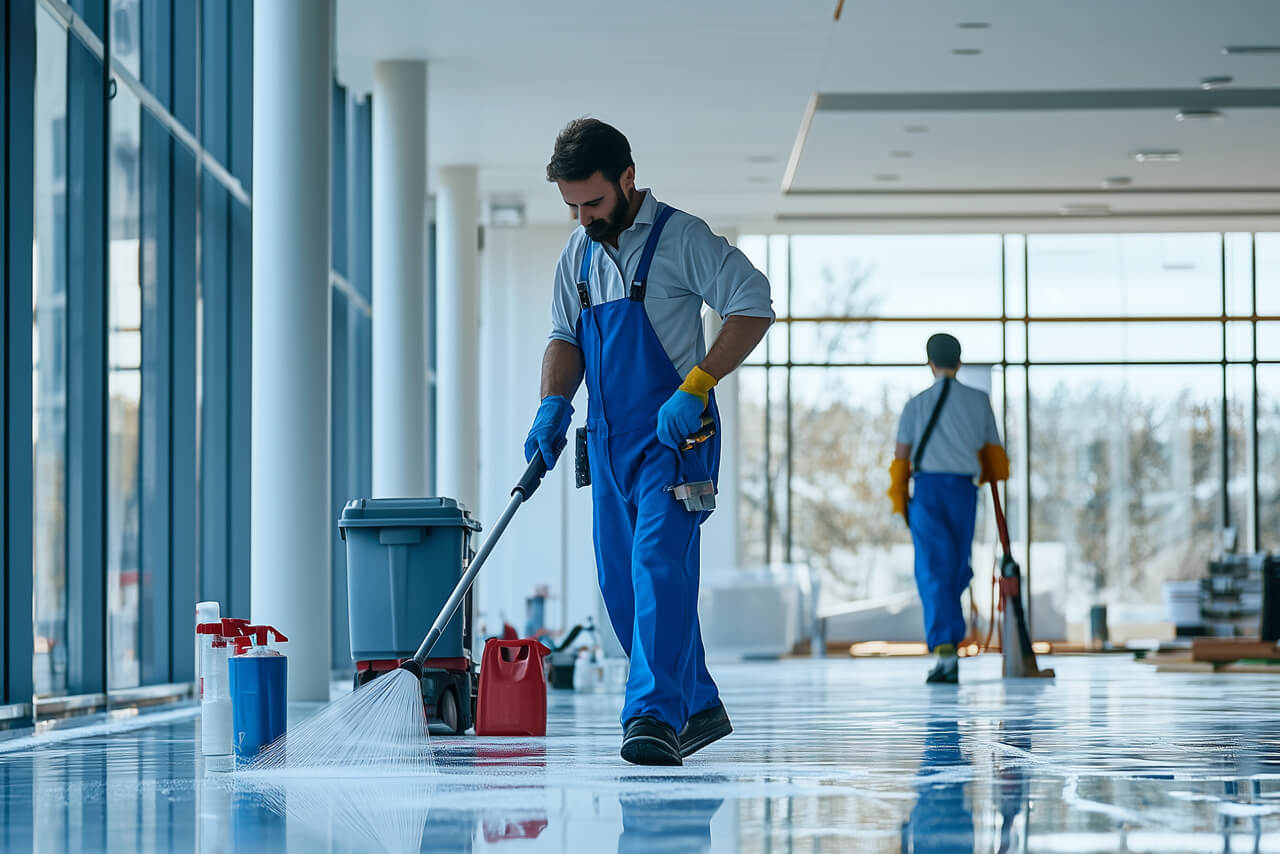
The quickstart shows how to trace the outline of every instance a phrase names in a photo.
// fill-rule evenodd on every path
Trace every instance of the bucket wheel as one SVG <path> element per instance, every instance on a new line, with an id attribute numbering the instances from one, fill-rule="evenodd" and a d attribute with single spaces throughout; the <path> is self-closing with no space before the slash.
<path id="1" fill-rule="evenodd" d="M 436 708 L 436 716 L 454 735 L 462 735 L 465 731 L 465 724 L 463 720 L 456 691 L 452 686 L 443 690 L 437 699 Z"/>

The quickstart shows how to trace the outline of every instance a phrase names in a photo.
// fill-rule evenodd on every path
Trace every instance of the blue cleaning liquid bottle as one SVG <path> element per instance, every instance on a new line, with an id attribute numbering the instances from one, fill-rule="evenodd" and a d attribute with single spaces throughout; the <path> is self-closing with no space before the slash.
<path id="1" fill-rule="evenodd" d="M 288 640 L 272 626 L 250 626 L 246 637 L 236 639 L 236 654 L 229 660 L 229 676 L 232 711 L 233 744 L 237 766 L 251 763 L 261 750 L 283 734 L 286 728 L 287 690 L 287 657 L 268 646 L 268 632 L 279 644 Z"/>

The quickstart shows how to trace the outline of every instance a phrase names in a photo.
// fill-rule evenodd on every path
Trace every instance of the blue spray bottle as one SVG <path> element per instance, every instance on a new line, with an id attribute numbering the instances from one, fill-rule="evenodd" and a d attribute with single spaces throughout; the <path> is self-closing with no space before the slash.
<path id="1" fill-rule="evenodd" d="M 260 750 L 285 733 L 286 725 L 287 691 L 287 657 L 268 645 L 268 632 L 277 644 L 288 642 L 286 638 L 272 626 L 249 626 L 244 637 L 236 639 L 236 654 L 229 660 L 229 678 L 233 719 L 233 742 L 237 765 L 246 765 L 256 757 Z"/>

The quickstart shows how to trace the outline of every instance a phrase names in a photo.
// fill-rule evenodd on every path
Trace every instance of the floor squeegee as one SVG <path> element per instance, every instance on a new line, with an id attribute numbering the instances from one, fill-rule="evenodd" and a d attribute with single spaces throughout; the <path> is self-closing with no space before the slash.
<path id="1" fill-rule="evenodd" d="M 1052 669 L 1042 669 L 1038 667 L 1027 625 L 1021 592 L 1021 571 L 1012 554 L 1007 523 L 1002 507 L 997 483 L 993 480 L 990 485 L 994 504 L 997 526 L 1003 553 L 998 581 L 1003 615 L 1001 625 L 1004 678 L 1052 678 L 1056 675 Z"/>

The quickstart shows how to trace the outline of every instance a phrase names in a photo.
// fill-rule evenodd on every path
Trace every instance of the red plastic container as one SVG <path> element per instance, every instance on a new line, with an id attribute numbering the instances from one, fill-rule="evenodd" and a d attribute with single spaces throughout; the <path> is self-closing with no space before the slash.
<path id="1" fill-rule="evenodd" d="M 475 729 L 477 736 L 546 736 L 547 691 L 542 658 L 549 651 L 540 643 L 532 639 L 504 640 L 493 638 L 486 642 L 481 664 L 478 698 L 478 709 Z"/>

